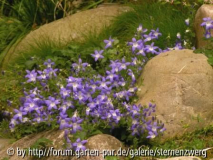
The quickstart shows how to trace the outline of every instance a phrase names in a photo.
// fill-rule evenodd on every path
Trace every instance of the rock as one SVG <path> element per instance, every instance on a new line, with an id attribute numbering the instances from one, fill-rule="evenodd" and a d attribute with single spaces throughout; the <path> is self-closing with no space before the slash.
<path id="1" fill-rule="evenodd" d="M 121 142 L 114 137 L 110 135 L 104 134 L 98 134 L 100 135 L 96 135 L 89 138 L 87 143 L 86 144 L 86 148 L 90 150 L 91 151 L 98 150 L 99 156 L 91 156 L 85 157 L 87 156 L 82 157 L 79 159 L 78 160 L 104 160 L 102 152 L 105 151 L 106 154 L 108 149 L 109 153 L 108 154 L 112 153 L 112 151 L 113 149 L 115 154 L 120 148 L 124 149 L 124 148 Z M 75 157 L 71 160 L 76 160 L 78 159 Z M 125 159 L 122 157 L 118 157 L 122 160 Z"/>
<path id="2" fill-rule="evenodd" d="M 37 44 L 34 42 L 45 41 L 50 41 L 63 46 L 64 45 L 73 40 L 83 40 L 83 35 L 88 33 L 91 32 L 99 33 L 103 28 L 109 26 L 114 17 L 115 17 L 124 12 L 130 11 L 130 7 L 114 4 L 116 5 L 104 5 L 100 7 L 94 9 L 83 11 L 77 13 L 55 21 L 48 24 L 46 24 L 35 30 L 30 32 L 16 47 L 11 48 L 9 52 L 7 54 L 3 62 L 2 68 L 3 68 L 10 62 L 15 58 L 20 55 L 20 53 L 24 51 L 25 50 L 29 49 L 29 46 Z"/>
<path id="3" fill-rule="evenodd" d="M 153 100 L 156 105 L 156 113 L 157 118 L 165 124 L 166 130 L 162 140 L 173 137 L 177 135 L 181 135 L 189 131 L 193 131 L 196 129 L 200 129 L 212 123 L 213 113 L 213 70 L 211 66 L 207 63 L 207 57 L 202 54 L 194 54 L 192 50 L 175 50 L 163 53 L 162 53 L 149 61 L 144 68 L 142 75 L 139 79 L 139 83 L 143 81 L 143 86 L 140 86 L 138 93 L 139 99 L 138 103 L 144 105 L 148 103 Z"/>
<path id="4" fill-rule="evenodd" d="M 11 159 L 9 160 L 20 160 L 21 158 L 21 157 L 17 155 L 17 148 L 22 149 L 31 147 L 36 141 L 42 138 L 45 138 L 51 140 L 53 143 L 54 144 L 50 147 L 54 147 L 56 149 L 61 149 L 63 144 L 64 138 L 63 134 L 64 135 L 63 131 L 59 130 L 58 131 L 53 130 L 49 131 L 45 131 L 37 134 L 33 134 L 25 137 L 17 141 L 10 145 L 7 145 L 4 149 L 0 150 L 0 156 L 1 158 L 5 158 L 7 157 Z M 7 150 L 10 148 L 13 148 L 15 152 L 14 155 L 9 157 L 7 154 Z M 29 156 L 28 156 L 26 156 L 22 159 L 26 159 L 28 160 L 33 158 Z M 61 160 L 62 160 L 62 157 L 58 157 L 54 159 Z M 50 157 L 46 159 L 52 160 L 52 157 Z M 64 160 L 64 157 L 63 158 Z"/>
<path id="5" fill-rule="evenodd" d="M 198 48 L 202 48 L 208 45 L 209 43 L 209 41 L 203 40 L 204 35 L 205 31 L 203 27 L 200 26 L 203 21 L 203 18 L 208 17 L 209 17 L 213 18 L 213 14 L 212 9 L 213 11 L 213 5 L 203 4 L 197 11 L 196 15 L 195 16 L 194 26 L 196 35 L 196 47 Z M 213 31 L 211 31 L 211 35 L 213 36 Z"/>
<path id="6" fill-rule="evenodd" d="M 10 158 L 10 160 L 18 160 L 23 157 L 17 155 L 18 151 L 17 149 L 19 148 L 19 150 L 28 149 L 29 151 L 29 147 L 32 151 L 32 145 L 38 140 L 42 138 L 45 138 L 50 140 L 54 143 L 52 145 L 48 145 L 46 149 L 47 149 L 46 154 L 50 148 L 53 147 L 53 150 L 57 151 L 59 153 L 58 149 L 59 150 L 63 150 L 64 138 L 64 132 L 60 130 L 56 131 L 57 130 L 52 130 L 50 131 L 45 131 L 37 134 L 33 134 L 25 137 L 17 141 L 10 145 L 8 145 L 1 150 L 0 151 L 0 157 L 3 158 Z M 82 155 L 82 153 L 85 155 L 85 153 L 92 152 L 94 156 L 86 157 L 87 156 L 81 156 L 78 159 L 76 155 L 75 157 L 72 156 L 67 152 L 70 156 L 63 156 L 63 154 L 60 154 L 60 156 L 52 156 L 53 152 L 49 151 L 51 152 L 51 156 L 45 157 L 40 157 L 46 160 L 97 160 L 101 160 L 103 156 L 102 153 L 105 149 L 106 154 L 106 150 L 110 151 L 114 150 L 114 153 L 121 148 L 124 149 L 124 148 L 121 142 L 114 137 L 109 135 L 103 134 L 98 134 L 100 135 L 96 135 L 89 138 L 87 143 L 86 144 L 87 152 L 78 152 L 77 153 Z M 14 155 L 9 157 L 7 154 L 8 149 L 13 148 L 15 152 Z M 25 157 L 22 159 L 33 160 L 33 157 L 26 153 Z M 124 157 L 120 157 L 121 160 L 124 160 Z M 36 154 L 39 153 L 35 151 L 34 153 Z M 0 145 L 2 141 L 0 139 Z M 97 155 L 96 153 L 98 153 L 98 157 Z"/>
<path id="7" fill-rule="evenodd" d="M 8 145 L 10 144 L 11 139 L 4 139 L 0 138 L 0 151 Z"/>

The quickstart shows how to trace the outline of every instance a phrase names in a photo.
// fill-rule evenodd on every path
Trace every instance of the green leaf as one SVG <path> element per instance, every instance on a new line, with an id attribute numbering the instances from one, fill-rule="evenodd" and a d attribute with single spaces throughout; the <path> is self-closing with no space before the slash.
<path id="1" fill-rule="evenodd" d="M 173 3 L 175 4 L 181 4 L 181 2 L 177 1 L 175 2 Z"/>
<path id="2" fill-rule="evenodd" d="M 108 156 L 104 159 L 109 160 L 119 160 L 119 158 L 115 156 Z"/>
<path id="3" fill-rule="evenodd" d="M 28 69 L 32 69 L 32 68 L 36 63 L 36 62 L 32 60 L 29 60 L 25 62 L 25 64 Z"/>
<path id="4" fill-rule="evenodd" d="M 213 57 L 212 57 L 208 59 L 208 63 L 213 66 Z"/>
<path id="5" fill-rule="evenodd" d="M 119 40 L 116 38 L 114 42 L 114 46 L 115 45 L 119 44 Z"/>
<path id="6" fill-rule="evenodd" d="M 96 130 L 94 131 L 89 135 L 91 136 L 99 134 L 103 134 L 100 130 Z"/>

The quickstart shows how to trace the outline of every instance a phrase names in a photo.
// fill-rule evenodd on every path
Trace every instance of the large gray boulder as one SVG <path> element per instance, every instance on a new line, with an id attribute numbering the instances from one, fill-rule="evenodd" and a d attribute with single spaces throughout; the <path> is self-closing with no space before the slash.
<path id="1" fill-rule="evenodd" d="M 56 43 L 54 44 L 59 44 L 62 46 L 67 44 L 68 42 L 76 40 L 83 40 L 83 35 L 86 35 L 91 32 L 93 33 L 94 32 L 98 34 L 103 28 L 108 26 L 112 23 L 113 18 L 124 12 L 130 11 L 130 7 L 125 6 L 116 4 L 111 4 L 113 5 L 106 4 L 108 5 L 101 5 L 97 8 L 89 10 L 83 11 L 77 13 L 58 20 L 44 25 L 37 29 L 31 32 L 15 47 L 11 48 L 4 60 L 3 63 L 3 68 L 11 61 L 18 56 L 20 56 L 23 51 L 27 50 L 30 46 L 34 45 L 38 42 L 45 41 L 50 41 Z"/>
<path id="2" fill-rule="evenodd" d="M 165 123 L 166 130 L 164 135 L 161 139 L 173 137 L 177 135 L 181 135 L 188 131 L 192 131 L 196 129 L 200 129 L 205 126 L 213 122 L 212 120 L 213 116 L 213 71 L 212 67 L 208 64 L 207 59 L 203 54 L 194 54 L 192 50 L 175 50 L 163 53 L 155 57 L 148 62 L 144 68 L 143 72 L 138 82 L 144 82 L 139 88 L 138 97 L 139 95 L 139 103 L 143 105 L 153 100 L 156 105 L 156 115 L 158 119 Z"/>
<path id="3" fill-rule="evenodd" d="M 211 43 L 210 42 L 203 39 L 204 38 L 204 34 L 205 32 L 204 28 L 200 26 L 203 21 L 203 18 L 209 17 L 213 18 L 213 5 L 203 4 L 197 11 L 195 16 L 194 25 L 196 36 L 196 47 L 198 48 L 202 48 L 207 46 Z M 213 36 L 213 31 L 211 31 L 211 35 Z"/>

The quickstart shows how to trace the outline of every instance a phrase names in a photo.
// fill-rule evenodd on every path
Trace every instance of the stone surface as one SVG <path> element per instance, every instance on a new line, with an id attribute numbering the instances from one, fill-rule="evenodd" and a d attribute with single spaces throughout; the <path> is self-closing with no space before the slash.
<path id="1" fill-rule="evenodd" d="M 59 130 L 58 131 L 54 130 L 50 130 L 52 131 L 45 131 L 40 133 L 27 136 L 13 143 L 6 146 L 1 150 L 0 151 L 0 156 L 1 158 L 5 158 L 7 157 L 11 159 L 9 160 L 18 160 L 22 157 L 18 156 L 17 155 L 17 147 L 21 149 L 28 148 L 32 146 L 38 139 L 42 138 L 46 138 L 53 141 L 53 145 L 48 146 L 47 149 L 51 148 L 52 147 L 56 150 L 62 150 L 63 148 L 62 146 L 64 142 L 64 132 Z M 101 154 L 103 150 L 114 150 L 115 154 L 117 150 L 121 148 L 124 149 L 123 144 L 113 136 L 105 134 L 98 134 L 100 135 L 96 135 L 89 138 L 87 143 L 86 144 L 87 149 L 90 151 L 95 151 L 100 154 L 98 155 L 100 156 L 91 156 L 89 157 L 85 156 L 81 156 L 81 158 L 74 157 L 70 156 L 56 156 L 42 157 L 43 159 L 48 160 L 102 160 L 103 159 L 103 155 Z M 9 157 L 7 154 L 7 149 L 8 149 L 11 148 L 15 149 L 15 153 L 14 155 Z M 33 160 L 33 158 L 29 156 L 26 156 L 22 159 Z M 124 160 L 124 157 L 120 157 L 120 160 Z"/>
<path id="2" fill-rule="evenodd" d="M 83 40 L 82 34 L 83 35 L 92 32 L 98 33 L 105 27 L 109 26 L 114 17 L 124 12 L 126 12 L 131 9 L 129 7 L 116 4 L 112 5 L 102 5 L 99 7 L 94 9 L 83 11 L 77 13 L 50 23 L 46 24 L 35 30 L 31 32 L 15 47 L 11 48 L 4 60 L 3 65 L 3 69 L 7 63 L 11 61 L 15 58 L 23 51 L 29 48 L 31 44 L 32 45 L 35 45 L 35 41 L 36 42 L 48 39 L 61 45 L 66 45 L 66 43 L 71 41 L 74 40 Z"/>
<path id="3" fill-rule="evenodd" d="M 17 147 L 21 149 L 28 148 L 32 146 L 37 140 L 41 138 L 45 138 L 53 141 L 53 145 L 52 147 L 56 148 L 61 149 L 62 144 L 63 145 L 64 138 L 63 134 L 64 135 L 63 131 L 60 130 L 56 131 L 50 130 L 52 131 L 47 131 L 36 134 L 30 135 L 23 138 L 17 141 L 12 144 L 6 146 L 1 150 L 0 151 L 0 156 L 1 158 L 5 158 L 7 157 L 11 159 L 9 160 L 18 160 L 23 159 L 19 156 L 17 156 L 17 152 L 16 151 Z M 15 149 L 15 153 L 14 155 L 9 157 L 7 154 L 7 149 L 8 149 L 11 148 Z M 33 157 L 25 156 L 25 158 L 22 158 L 28 160 L 32 158 Z M 57 158 L 53 158 L 59 160 L 65 159 L 64 158 L 61 157 Z M 50 160 L 52 160 L 52 157 L 47 158 Z"/>
<path id="4" fill-rule="evenodd" d="M 202 128 L 208 124 L 212 123 L 213 113 L 213 71 L 212 67 L 208 64 L 207 59 L 203 54 L 194 54 L 192 50 L 175 50 L 166 52 L 159 55 L 150 60 L 146 65 L 140 78 L 138 83 L 144 82 L 140 87 L 138 93 L 139 99 L 138 103 L 144 105 L 153 100 L 156 105 L 156 115 L 158 119 L 165 123 L 166 130 L 162 139 L 166 138 L 170 138 L 176 135 L 181 135 L 186 132 L 191 131 Z"/>
<path id="5" fill-rule="evenodd" d="M 104 134 L 100 134 L 89 138 L 87 144 L 86 142 L 86 147 L 90 150 L 98 150 L 99 152 L 100 153 L 107 150 L 110 151 L 115 150 L 114 154 L 115 153 L 121 148 L 124 149 L 124 148 L 121 142 L 114 137 L 110 135 Z M 98 155 L 100 156 L 91 156 L 85 157 L 87 156 L 82 157 L 79 159 L 78 160 L 104 160 L 103 155 L 101 154 Z M 124 160 L 124 157 L 120 157 L 120 160 Z M 78 159 L 75 157 L 71 160 L 76 160 Z"/>
<path id="6" fill-rule="evenodd" d="M 196 15 L 195 16 L 194 26 L 196 35 L 196 46 L 197 48 L 201 48 L 208 45 L 210 43 L 204 40 L 203 39 L 205 31 L 203 27 L 200 26 L 203 21 L 203 18 L 208 17 L 209 17 L 213 18 L 213 5 L 203 4 L 197 11 Z M 212 37 L 213 35 L 213 31 L 211 31 Z"/>
<path id="7" fill-rule="evenodd" d="M 4 139 L 0 138 L 0 151 L 8 145 L 10 144 L 11 139 Z"/>

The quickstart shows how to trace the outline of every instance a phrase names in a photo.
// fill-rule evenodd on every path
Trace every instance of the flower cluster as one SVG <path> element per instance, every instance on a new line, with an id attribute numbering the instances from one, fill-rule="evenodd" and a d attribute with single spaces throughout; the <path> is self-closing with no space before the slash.
<path id="1" fill-rule="evenodd" d="M 11 120 L 10 124 L 10 128 L 14 130 L 17 125 L 23 123 L 38 124 L 42 122 L 49 124 L 52 122 L 57 122 L 59 129 L 64 130 L 67 147 L 77 150 L 84 150 L 86 141 L 79 138 L 74 141 L 70 139 L 69 135 L 72 134 L 72 135 L 84 130 L 83 124 L 99 125 L 100 123 L 110 126 L 112 129 L 119 126 L 122 119 L 126 122 L 133 136 L 139 136 L 148 133 L 147 138 L 154 138 L 161 132 L 165 130 L 163 124 L 157 123 L 155 118 L 150 115 L 155 111 L 155 105 L 150 103 L 148 108 L 137 105 L 131 104 L 137 90 L 135 86 L 137 78 L 140 74 L 140 71 L 145 63 L 146 55 L 150 53 L 154 55 L 160 54 L 161 52 L 165 51 L 154 45 L 153 40 L 157 39 L 162 35 L 159 31 L 159 29 L 153 30 L 148 34 L 144 34 L 148 31 L 140 25 L 137 29 L 137 35 L 140 35 L 140 39 L 133 38 L 128 44 L 132 53 L 129 59 L 124 57 L 120 59 L 110 61 L 109 65 L 105 70 L 105 74 L 100 75 L 99 73 L 95 72 L 97 74 L 90 74 L 90 76 L 85 76 L 85 74 L 94 71 L 88 63 L 83 63 L 81 58 L 79 58 L 78 63 L 73 63 L 71 66 L 70 74 L 67 76 L 60 74 L 61 69 L 54 68 L 54 62 L 48 59 L 39 70 L 26 71 L 27 87 L 24 91 L 25 96 L 21 98 L 20 108 L 13 110 L 15 114 Z M 95 53 L 90 55 L 97 61 L 105 56 L 102 54 L 114 46 L 113 45 L 114 40 L 110 36 L 110 39 L 104 41 L 106 45 L 104 50 L 96 50 Z"/>
<path id="2" fill-rule="evenodd" d="M 213 20 L 209 17 L 205 17 L 207 18 L 203 18 L 203 22 L 201 24 L 202 28 L 203 26 L 205 30 L 205 34 L 204 35 L 206 39 L 212 38 L 211 37 L 211 29 L 213 29 Z"/>

